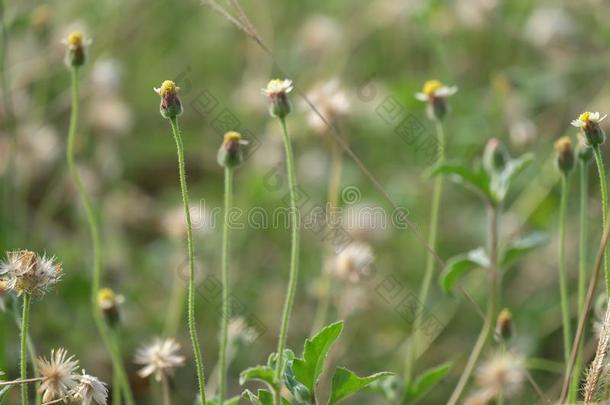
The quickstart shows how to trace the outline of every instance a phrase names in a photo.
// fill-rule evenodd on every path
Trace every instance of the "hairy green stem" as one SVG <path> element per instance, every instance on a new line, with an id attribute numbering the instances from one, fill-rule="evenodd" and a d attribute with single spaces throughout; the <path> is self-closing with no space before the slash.
<path id="1" fill-rule="evenodd" d="M 448 402 L 448 405 L 455 405 L 458 401 L 465 388 L 468 381 L 489 338 L 492 334 L 496 314 L 497 302 L 497 295 L 499 290 L 497 262 L 498 230 L 498 208 L 494 206 L 489 208 L 490 213 L 489 250 L 490 267 L 489 272 L 489 287 L 487 309 L 485 320 L 474 347 L 469 357 L 465 368 Z"/>
<path id="2" fill-rule="evenodd" d="M 599 145 L 593 147 L 593 151 L 599 176 L 600 184 L 603 225 L 604 229 L 608 220 L 608 196 L 605 169 Z M 608 248 L 606 246 L 603 265 L 606 283 L 606 289 L 607 297 L 610 297 L 610 274 Z"/>
<path id="3" fill-rule="evenodd" d="M 195 299 L 196 293 L 195 266 L 195 262 L 192 232 L 192 227 L 189 201 L 185 169 L 184 152 L 184 148 L 176 116 L 169 119 L 173 135 L 176 145 L 179 170 L 179 179 L 187 226 L 187 239 L 189 270 L 189 275 L 187 312 L 189 333 L 193 348 L 196 365 L 198 387 L 202 405 L 207 405 L 205 390 L 205 377 L 201 351 L 198 339 L 195 316 Z"/>
<path id="4" fill-rule="evenodd" d="M 427 245 L 431 250 L 436 250 L 438 223 L 439 213 L 443 182 L 442 176 L 438 176 L 435 180 L 432 199 L 429 226 L 429 233 Z M 419 330 L 421 326 L 422 318 L 418 316 L 415 320 L 412 333 L 412 341 L 407 350 L 407 355 L 405 361 L 405 374 L 404 376 L 405 386 L 409 385 L 413 377 L 413 370 L 417 355 L 418 344 L 421 334 Z M 427 303 L 430 288 L 434 274 L 435 258 L 431 253 L 426 256 L 426 263 L 424 275 L 419 295 L 419 303 L 425 307 Z M 439 150 L 438 162 L 442 163 L 444 159 L 444 154 L 445 140 L 443 127 L 440 120 L 436 120 L 436 127 Z"/>
<path id="5" fill-rule="evenodd" d="M 166 375 L 163 375 L 162 378 L 163 404 L 166 405 L 171 405 L 171 401 L 170 388 L 168 379 Z"/>
<path id="6" fill-rule="evenodd" d="M 20 357 L 20 379 L 23 381 L 27 380 L 27 364 L 28 330 L 31 296 L 25 292 L 23 295 L 23 309 L 21 323 L 21 334 Z M 28 388 L 27 384 L 21 384 L 21 405 L 29 405 L 28 394 Z"/>
<path id="7" fill-rule="evenodd" d="M 282 366 L 290 317 L 294 300 L 298 278 L 299 240 L 300 216 L 296 202 L 296 191 L 297 184 L 296 180 L 293 153 L 291 143 L 284 118 L 280 118 L 286 157 L 286 162 L 290 199 L 291 223 L 291 250 L 289 282 L 283 312 L 278 344 L 277 355 L 277 363 L 275 373 L 276 390 L 275 401 L 276 405 L 281 403 L 280 393 Z"/>
<path id="8" fill-rule="evenodd" d="M 113 365 L 113 372 L 121 376 L 123 388 L 126 396 L 126 401 L 128 405 L 133 405 L 134 403 L 128 381 L 127 381 L 121 356 L 117 354 L 114 348 L 108 327 L 105 322 L 101 310 L 98 306 L 97 301 L 97 294 L 99 290 L 101 281 L 102 258 L 101 253 L 101 240 L 98 220 L 94 210 L 92 202 L 80 177 L 76 163 L 74 151 L 75 147 L 79 110 L 79 77 L 77 68 L 71 68 L 72 92 L 72 108 L 70 118 L 66 156 L 69 171 L 82 202 L 85 209 L 86 217 L 93 246 L 93 264 L 92 285 L 90 295 L 91 307 L 95 324 L 107 350 L 110 352 Z"/>
<path id="9" fill-rule="evenodd" d="M 564 360 L 567 364 L 570 355 L 571 343 L 570 310 L 569 312 L 569 295 L 567 283 L 567 275 L 565 253 L 565 226 L 567 214 L 568 181 L 566 175 L 562 174 L 561 179 L 561 194 L 559 218 L 559 272 L 560 294 L 563 329 Z"/>
<path id="10" fill-rule="evenodd" d="M 228 327 L 230 319 L 229 306 L 230 283 L 229 276 L 230 227 L 229 220 L 229 212 L 232 207 L 232 197 L 233 169 L 228 166 L 225 169 L 224 210 L 221 267 L 222 273 L 222 305 L 221 328 L 219 356 L 219 399 L 220 405 L 224 404 L 226 389 L 227 363 Z"/>

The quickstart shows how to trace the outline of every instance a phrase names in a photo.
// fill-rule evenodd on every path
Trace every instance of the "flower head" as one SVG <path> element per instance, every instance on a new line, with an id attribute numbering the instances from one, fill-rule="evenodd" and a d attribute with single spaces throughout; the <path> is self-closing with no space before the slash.
<path id="1" fill-rule="evenodd" d="M 124 301 L 123 296 L 115 294 L 113 290 L 109 288 L 103 288 L 98 291 L 97 298 L 98 305 L 104 315 L 107 322 L 112 326 L 116 325 L 119 321 L 120 316 L 119 311 L 119 305 Z"/>
<path id="2" fill-rule="evenodd" d="M 350 102 L 347 95 L 340 86 L 339 82 L 336 78 L 315 86 L 307 95 L 308 99 L 315 105 L 319 113 L 332 125 L 349 111 L 350 106 Z M 318 133 L 325 133 L 329 129 L 327 123 L 320 117 L 316 111 L 309 109 L 307 120 L 308 124 Z"/>
<path id="3" fill-rule="evenodd" d="M 274 79 L 269 81 L 266 87 L 260 90 L 268 97 L 270 102 L 270 114 L 275 117 L 278 117 L 282 119 L 291 112 L 291 106 L 287 94 L 291 92 L 294 87 L 291 80 L 287 79 L 282 80 L 278 79 Z"/>
<path id="4" fill-rule="evenodd" d="M 562 173 L 566 175 L 574 168 L 575 158 L 571 140 L 569 137 L 565 136 L 560 138 L 555 142 L 554 146 L 556 154 L 556 162 L 557 166 Z"/>
<path id="5" fill-rule="evenodd" d="M 243 161 L 243 147 L 249 143 L 241 138 L 241 134 L 235 131 L 230 131 L 225 133 L 223 142 L 217 154 L 217 162 L 223 167 L 233 168 L 239 166 Z"/>
<path id="6" fill-rule="evenodd" d="M 33 252 L 26 250 L 8 252 L 6 260 L 0 263 L 0 274 L 6 281 L 7 289 L 15 291 L 18 295 L 27 294 L 35 296 L 42 296 L 47 291 L 49 287 L 57 283 L 61 276 L 61 264 L 57 262 L 54 257 L 40 256 Z"/>
<path id="7" fill-rule="evenodd" d="M 154 374 L 155 380 L 160 381 L 164 378 L 172 375 L 175 368 L 179 367 L 184 365 L 185 358 L 179 354 L 180 346 L 173 338 L 165 339 L 157 338 L 151 343 L 144 346 L 137 350 L 134 361 L 135 363 L 145 366 L 138 371 L 138 375 L 144 379 Z"/>
<path id="8" fill-rule="evenodd" d="M 512 320 L 512 313 L 506 308 L 499 313 L 496 324 L 496 337 L 505 341 L 510 339 L 513 333 Z"/>
<path id="9" fill-rule="evenodd" d="M 579 115 L 578 119 L 572 121 L 571 125 L 581 129 L 587 144 L 592 147 L 600 145 L 605 141 L 606 135 L 605 133 L 598 123 L 602 122 L 607 116 L 607 114 L 602 115 L 598 112 L 584 112 Z"/>
<path id="10" fill-rule="evenodd" d="M 476 383 L 480 387 L 478 391 L 480 396 L 488 398 L 489 400 L 502 396 L 507 398 L 517 393 L 520 389 L 525 377 L 525 361 L 523 357 L 508 351 L 494 353 L 477 369 L 476 376 Z"/>
<path id="11" fill-rule="evenodd" d="M 74 390 L 75 398 L 82 400 L 82 405 L 90 405 L 94 401 L 99 405 L 107 405 L 108 390 L 105 383 L 99 380 L 97 377 L 86 374 L 85 370 L 82 370 L 82 375 L 77 376 L 79 382 L 77 386 Z"/>
<path id="12" fill-rule="evenodd" d="M 357 242 L 350 244 L 338 254 L 335 260 L 335 275 L 339 278 L 353 283 L 357 283 L 364 277 L 368 276 L 370 272 L 370 266 L 374 260 L 374 256 L 372 248 L 368 244 Z"/>
<path id="13" fill-rule="evenodd" d="M 153 88 L 154 91 L 161 96 L 160 112 L 163 117 L 168 119 L 172 119 L 182 114 L 183 111 L 182 104 L 177 94 L 180 89 L 172 80 L 165 80 L 159 88 Z"/>
<path id="14" fill-rule="evenodd" d="M 85 38 L 83 34 L 79 31 L 73 31 L 61 42 L 66 45 L 67 49 L 65 58 L 65 62 L 68 67 L 75 68 L 82 66 L 85 62 L 85 47 L 89 45 L 91 42 L 90 38 Z"/>
<path id="15" fill-rule="evenodd" d="M 71 394 L 78 384 L 78 376 L 77 371 L 79 363 L 73 356 L 69 357 L 65 349 L 61 348 L 52 351 L 49 359 L 42 357 L 38 359 L 37 364 L 42 380 L 39 390 L 42 394 L 42 402 L 45 403 L 55 399 L 64 398 L 64 402 L 68 402 L 68 398 Z"/>
<path id="16" fill-rule="evenodd" d="M 421 92 L 415 94 L 416 99 L 427 103 L 427 112 L 430 119 L 435 119 L 440 120 L 445 116 L 448 110 L 446 99 L 448 97 L 455 94 L 458 90 L 456 86 L 448 86 L 437 80 L 427 80 L 424 84 Z"/>

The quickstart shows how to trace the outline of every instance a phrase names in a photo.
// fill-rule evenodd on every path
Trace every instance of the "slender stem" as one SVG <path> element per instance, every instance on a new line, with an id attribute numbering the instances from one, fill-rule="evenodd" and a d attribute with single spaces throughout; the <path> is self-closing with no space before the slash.
<path id="1" fill-rule="evenodd" d="M 171 405 L 171 399 L 169 383 L 167 376 L 163 375 L 162 377 L 162 381 L 163 401 L 164 405 Z"/>
<path id="2" fill-rule="evenodd" d="M 442 176 L 438 176 L 435 180 L 431 205 L 429 232 L 427 246 L 436 251 L 439 212 L 442 193 L 443 181 Z M 418 316 L 415 320 L 412 333 L 413 337 L 411 345 L 409 345 L 405 362 L 405 385 L 409 385 L 413 377 L 413 370 L 415 361 L 417 356 L 418 344 L 421 335 L 419 330 L 421 326 L 422 319 Z M 426 256 L 426 266 L 419 296 L 419 303 L 425 307 L 427 303 L 430 288 L 434 274 L 435 261 L 435 257 L 430 254 Z M 444 159 L 445 140 L 443 127 L 440 120 L 436 120 L 436 125 L 437 137 L 439 148 L 439 156 L 438 160 L 441 164 Z"/>
<path id="3" fill-rule="evenodd" d="M 0 386 L 15 385 L 27 384 L 34 383 L 42 381 L 42 377 L 37 377 L 35 378 L 21 379 L 9 381 L 0 381 Z"/>
<path id="4" fill-rule="evenodd" d="M 120 371 L 115 368 L 114 367 L 113 372 L 112 396 L 113 400 L 112 405 L 121 405 L 122 401 L 122 391 L 124 390 L 124 386 Z M 120 341 L 118 335 L 116 331 L 112 330 L 111 332 L 112 346 L 112 357 L 116 356 L 120 358 Z"/>
<path id="5" fill-rule="evenodd" d="M 567 176 L 562 174 L 561 179 L 561 193 L 559 225 L 559 274 L 560 292 L 563 329 L 564 359 L 566 365 L 569 358 L 571 345 L 571 335 L 569 303 L 569 295 L 567 283 L 567 277 L 565 253 L 565 225 L 567 213 L 568 181 Z"/>
<path id="6" fill-rule="evenodd" d="M 221 319 L 220 351 L 219 356 L 219 363 L 220 367 L 219 374 L 219 401 L 220 405 L 224 404 L 226 389 L 227 361 L 228 327 L 230 318 L 229 307 L 230 282 L 229 277 L 230 230 L 229 217 L 229 212 L 232 207 L 232 197 L 233 169 L 228 166 L 225 169 L 224 210 L 221 267 L 222 271 L 222 303 L 223 307 Z"/>
<path id="7" fill-rule="evenodd" d="M 126 395 L 127 405 L 134 405 L 133 399 L 122 361 L 121 356 L 116 354 L 111 339 L 109 330 L 104 320 L 100 309 L 97 304 L 97 296 L 100 286 L 102 264 L 101 247 L 101 240 L 98 220 L 94 210 L 92 202 L 82 181 L 77 167 L 74 153 L 79 111 L 79 77 L 77 68 L 71 68 L 72 90 L 72 108 L 70 118 L 66 156 L 69 171 L 82 202 L 85 209 L 86 217 L 93 246 L 93 264 L 92 285 L 90 295 L 91 307 L 95 324 L 107 350 L 110 352 L 112 360 L 114 372 L 122 376 L 122 384 Z"/>
<path id="8" fill-rule="evenodd" d="M 332 238 L 326 238 L 326 242 L 325 251 L 323 257 L 321 280 L 320 296 L 310 335 L 311 337 L 320 330 L 325 324 L 330 306 L 332 279 L 332 275 L 330 269 L 328 269 L 329 263 L 335 252 Z M 329 180 L 327 192 L 327 213 L 329 232 L 332 234 L 336 225 L 336 213 L 339 203 L 341 182 L 342 164 L 342 153 L 338 143 L 331 139 L 331 162 Z"/>
<path id="9" fill-rule="evenodd" d="M 608 196 L 605 169 L 601 152 L 599 146 L 594 146 L 593 151 L 599 176 L 600 183 L 602 212 L 603 226 L 605 227 L 608 221 Z M 610 272 L 608 251 L 608 247 L 606 247 L 603 265 L 606 283 L 606 288 L 607 296 L 610 297 Z"/>
<path id="10" fill-rule="evenodd" d="M 205 378 L 201 351 L 198 339 L 195 317 L 195 282 L 196 284 L 195 275 L 194 252 L 192 232 L 192 226 L 190 214 L 188 192 L 186 179 L 184 155 L 184 149 L 180 132 L 178 125 L 177 118 L 173 117 L 170 122 L 174 138 L 176 144 L 179 170 L 179 176 L 182 198 L 184 207 L 187 226 L 187 242 L 189 266 L 188 304 L 188 323 L 190 338 L 192 343 L 196 365 L 198 383 L 198 387 L 202 405 L 207 405 L 205 390 Z"/>
<path id="11" fill-rule="evenodd" d="M 481 354 L 491 334 L 493 328 L 497 304 L 497 294 L 499 289 L 497 263 L 498 229 L 498 208 L 494 206 L 489 208 L 490 214 L 489 251 L 490 264 L 489 275 L 489 286 L 487 311 L 483 326 L 458 383 L 449 400 L 447 405 L 455 405 L 463 392 Z"/>
<path id="12" fill-rule="evenodd" d="M 586 293 L 586 280 L 587 274 L 586 270 L 587 264 L 587 236 L 588 220 L 587 216 L 588 198 L 588 164 L 582 160 L 579 160 L 580 188 L 579 220 L 580 224 L 579 233 L 579 255 L 578 278 L 578 312 L 582 317 L 584 313 Z M 584 343 L 581 341 L 578 346 L 576 361 L 569 392 L 568 401 L 570 403 L 576 402 L 578 394 L 580 382 L 580 378 L 583 360 L 583 349 Z"/>
<path id="13" fill-rule="evenodd" d="M 27 344 L 28 328 L 31 296 L 26 293 L 23 296 L 23 308 L 21 328 L 21 336 L 20 359 L 20 378 L 25 381 L 27 378 Z M 21 384 L 21 401 L 22 405 L 29 405 L 28 394 L 28 388 L 27 384 Z"/>
<path id="14" fill-rule="evenodd" d="M 293 153 L 291 143 L 284 118 L 280 118 L 285 149 L 288 180 L 290 196 L 291 226 L 291 252 L 289 282 L 283 312 L 281 327 L 279 337 L 277 353 L 277 363 L 275 372 L 276 390 L 275 403 L 279 405 L 281 401 L 280 396 L 281 378 L 283 358 L 289 324 L 290 316 L 293 304 L 298 278 L 299 242 L 300 216 L 296 202 L 296 196 L 297 186 L 295 172 Z"/>

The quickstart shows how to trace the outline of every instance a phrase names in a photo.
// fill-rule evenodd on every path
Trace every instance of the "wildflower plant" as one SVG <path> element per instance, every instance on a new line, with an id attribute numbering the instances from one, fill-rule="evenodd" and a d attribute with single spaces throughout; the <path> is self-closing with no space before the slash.
<path id="1" fill-rule="evenodd" d="M 187 228 L 187 244 L 189 273 L 188 282 L 188 310 L 187 312 L 189 332 L 194 353 L 195 359 L 199 393 L 202 404 L 206 405 L 205 382 L 205 378 L 201 350 L 199 344 L 195 316 L 195 299 L 196 295 L 195 274 L 195 261 L 189 200 L 184 157 L 184 148 L 180 130 L 177 118 L 183 111 L 182 104 L 178 95 L 180 89 L 172 80 L 165 80 L 159 88 L 154 88 L 154 91 L 161 97 L 160 106 L 160 113 L 162 117 L 169 120 L 177 152 L 179 175 L 179 180 Z"/>
<path id="2" fill-rule="evenodd" d="M 134 362 L 143 367 L 138 371 L 138 375 L 142 378 L 154 377 L 155 381 L 162 383 L 163 396 L 165 405 L 171 404 L 169 380 L 176 368 L 184 366 L 185 358 L 180 353 L 180 346 L 173 338 L 165 339 L 157 338 L 150 343 L 143 346 L 137 350 L 134 358 Z"/>

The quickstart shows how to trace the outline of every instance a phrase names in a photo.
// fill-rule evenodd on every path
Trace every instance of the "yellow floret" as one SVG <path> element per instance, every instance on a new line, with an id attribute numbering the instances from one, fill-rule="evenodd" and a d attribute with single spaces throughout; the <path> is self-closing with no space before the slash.
<path id="1" fill-rule="evenodd" d="M 429 80 L 424 83 L 423 89 L 423 93 L 429 96 L 432 95 L 442 87 L 443 87 L 443 83 L 438 80 Z"/>
<path id="2" fill-rule="evenodd" d="M 224 142 L 239 141 L 241 140 L 241 134 L 235 131 L 230 131 L 224 134 Z"/>
<path id="3" fill-rule="evenodd" d="M 114 302 L 116 297 L 115 294 L 112 289 L 108 288 L 103 288 L 98 291 L 98 303 L 102 304 L 103 303 Z"/>
<path id="4" fill-rule="evenodd" d="M 83 45 L 83 37 L 82 33 L 78 31 L 74 31 L 69 34 L 67 38 L 67 44 L 74 47 Z"/>
<path id="5" fill-rule="evenodd" d="M 176 86 L 176 85 L 173 81 L 169 80 L 165 80 L 162 84 L 159 90 L 159 95 L 163 96 L 169 93 L 173 93 L 177 92 L 180 88 Z"/>
<path id="6" fill-rule="evenodd" d="M 580 114 L 579 119 L 581 122 L 588 122 L 590 119 L 591 112 L 583 112 L 584 113 Z"/>

